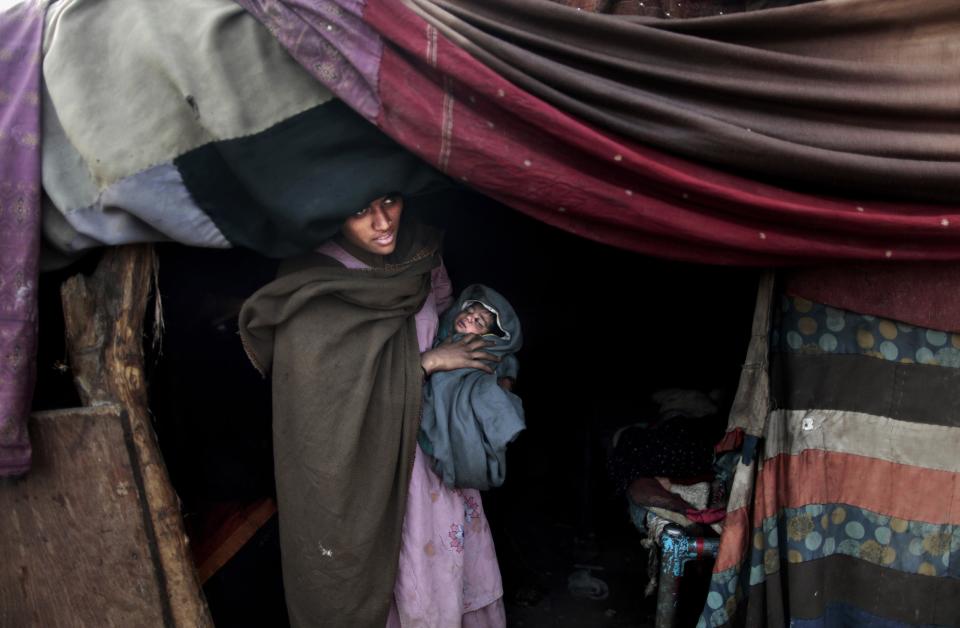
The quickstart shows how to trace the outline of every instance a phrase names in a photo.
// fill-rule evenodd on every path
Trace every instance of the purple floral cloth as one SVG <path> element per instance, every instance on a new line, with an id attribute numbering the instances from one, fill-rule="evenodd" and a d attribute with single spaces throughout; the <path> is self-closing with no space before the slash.
<path id="1" fill-rule="evenodd" d="M 43 12 L 40 3 L 29 0 L 0 13 L 0 166 L 0 476 L 19 476 L 29 469 L 31 454 L 27 425 L 35 378 L 36 364 L 38 262 L 40 229 L 40 89 Z"/>
<path id="2" fill-rule="evenodd" d="M 378 33 L 362 20 L 363 2 L 359 0 L 236 0 L 238 4 L 263 23 L 292 56 L 317 79 L 353 109 L 371 121 L 375 120 L 381 108 L 378 93 L 378 75 L 382 51 L 382 41 Z"/>

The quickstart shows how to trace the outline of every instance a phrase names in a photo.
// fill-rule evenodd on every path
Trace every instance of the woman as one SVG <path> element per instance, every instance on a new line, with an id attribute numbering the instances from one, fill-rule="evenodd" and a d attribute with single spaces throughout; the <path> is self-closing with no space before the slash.
<path id="1" fill-rule="evenodd" d="M 403 200 L 395 195 L 378 198 L 344 222 L 338 237 L 320 247 L 317 253 L 285 264 L 276 280 L 252 295 L 241 312 L 240 332 L 254 365 L 273 374 L 274 444 L 284 583 L 293 626 L 431 626 L 503 626 L 504 622 L 500 578 L 489 530 L 477 491 L 447 489 L 429 468 L 416 444 L 423 378 L 434 372 L 470 367 L 491 372 L 485 341 L 472 336 L 430 349 L 440 312 L 451 300 L 450 284 L 439 257 L 439 233 L 417 224 L 401 224 Z"/>

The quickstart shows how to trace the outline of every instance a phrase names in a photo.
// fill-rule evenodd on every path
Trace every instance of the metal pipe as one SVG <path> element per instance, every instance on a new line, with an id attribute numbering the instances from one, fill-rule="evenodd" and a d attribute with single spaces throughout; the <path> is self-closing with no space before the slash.
<path id="1" fill-rule="evenodd" d="M 675 624 L 680 581 L 686 562 L 710 556 L 716 558 L 719 548 L 719 540 L 700 537 L 688 537 L 679 526 L 672 524 L 665 527 L 660 537 L 661 552 L 655 626 L 659 628 L 673 628 Z"/>

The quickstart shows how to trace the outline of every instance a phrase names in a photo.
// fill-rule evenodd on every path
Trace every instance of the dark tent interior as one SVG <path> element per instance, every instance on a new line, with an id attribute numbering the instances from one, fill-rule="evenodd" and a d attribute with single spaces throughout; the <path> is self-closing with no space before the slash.
<path id="1" fill-rule="evenodd" d="M 515 391 L 523 400 L 528 427 L 509 448 L 507 483 L 482 496 L 497 546 L 510 625 L 626 626 L 651 624 L 655 600 L 642 596 L 647 577 L 647 555 L 627 513 L 626 498 L 609 466 L 613 435 L 620 427 L 654 420 L 658 407 L 649 397 L 659 389 L 676 388 L 712 392 L 720 408 L 715 415 L 697 420 L 697 439 L 712 444 L 721 438 L 747 344 L 759 270 L 686 264 L 650 258 L 605 246 L 548 226 L 483 197 L 462 191 L 436 198 L 414 213 L 445 230 L 444 259 L 456 292 L 475 281 L 494 287 L 512 302 L 522 321 L 525 339 Z M 148 350 L 147 367 L 155 429 L 195 547 L 213 532 L 210 513 L 235 509 L 273 494 L 269 385 L 247 361 L 237 334 L 237 311 L 245 298 L 272 278 L 277 263 L 242 250 L 217 251 L 160 244 L 158 250 L 163 329 L 161 340 Z M 281 625 L 284 613 L 275 515 L 204 585 L 216 625 Z M 73 405 L 70 376 L 58 367 L 64 356 L 60 335 L 41 332 L 37 408 Z M 64 277 L 96 266 L 89 258 L 69 269 L 42 276 L 42 325 L 51 330 L 58 326 L 57 286 Z M 569 574 L 583 568 L 610 587 L 606 599 L 575 598 L 567 589 Z M 706 593 L 692 591 L 681 611 L 693 626 Z"/>

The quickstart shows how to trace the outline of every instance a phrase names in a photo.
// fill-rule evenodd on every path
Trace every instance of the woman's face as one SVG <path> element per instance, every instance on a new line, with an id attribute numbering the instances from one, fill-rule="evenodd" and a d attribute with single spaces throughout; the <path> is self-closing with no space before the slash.
<path id="1" fill-rule="evenodd" d="M 342 235 L 352 244 L 368 252 L 378 255 L 387 255 L 393 252 L 396 246 L 400 218 L 403 207 L 402 198 L 398 195 L 379 197 L 374 200 L 365 208 L 359 211 L 344 222 L 341 228 Z"/>

